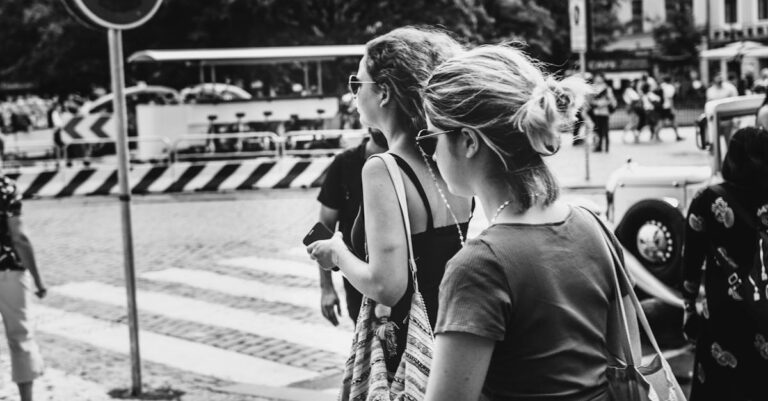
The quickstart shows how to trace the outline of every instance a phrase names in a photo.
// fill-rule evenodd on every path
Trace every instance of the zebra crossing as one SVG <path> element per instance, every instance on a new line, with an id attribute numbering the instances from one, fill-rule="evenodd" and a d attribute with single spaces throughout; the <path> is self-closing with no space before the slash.
<path id="1" fill-rule="evenodd" d="M 236 385 L 264 386 L 285 388 L 288 395 L 291 385 L 340 375 L 351 346 L 353 326 L 346 315 L 335 328 L 320 315 L 320 294 L 317 267 L 309 261 L 301 262 L 289 252 L 285 258 L 244 257 L 222 260 L 209 270 L 188 269 L 172 267 L 138 274 L 137 297 L 140 321 L 139 332 L 142 360 L 163 365 L 182 372 L 210 377 Z M 120 317 L 125 315 L 126 301 L 125 289 L 120 284 L 94 280 L 69 283 L 53 287 L 49 291 L 54 303 L 44 302 L 36 307 L 34 320 L 37 331 L 122 355 L 129 355 L 130 348 L 126 321 Z M 332 398 L 336 393 L 336 381 L 315 389 L 320 395 Z M 243 278 L 243 272 L 250 272 L 253 277 L 264 276 L 264 280 Z M 343 288 L 338 277 L 338 294 L 343 301 Z M 97 368 L 99 361 L 92 361 Z"/>

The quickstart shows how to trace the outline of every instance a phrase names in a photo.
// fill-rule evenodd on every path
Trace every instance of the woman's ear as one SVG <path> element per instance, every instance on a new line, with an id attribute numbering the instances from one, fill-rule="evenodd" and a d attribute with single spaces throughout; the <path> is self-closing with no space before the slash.
<path id="1" fill-rule="evenodd" d="M 389 103 L 391 99 L 390 95 L 390 91 L 387 85 L 383 84 L 381 85 L 377 85 L 378 91 L 378 95 L 380 99 L 379 104 L 382 108 L 386 107 Z"/>
<path id="2" fill-rule="evenodd" d="M 460 153 L 464 153 L 465 157 L 469 159 L 475 156 L 479 152 L 480 146 L 480 138 L 478 134 L 474 129 L 468 128 L 462 128 L 460 133 L 461 137 L 460 142 Z"/>

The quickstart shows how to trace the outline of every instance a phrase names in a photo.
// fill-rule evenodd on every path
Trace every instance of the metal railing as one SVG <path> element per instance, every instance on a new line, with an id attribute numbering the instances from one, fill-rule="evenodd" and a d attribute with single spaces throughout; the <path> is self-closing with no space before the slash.
<path id="1" fill-rule="evenodd" d="M 68 142 L 62 146 L 62 158 L 65 163 L 70 164 L 74 161 L 82 161 L 86 164 L 90 164 L 92 161 L 115 157 L 113 154 L 99 154 L 99 150 L 102 150 L 110 145 L 115 145 L 115 139 L 105 138 L 103 139 L 76 139 Z M 163 156 L 159 159 L 153 159 L 150 161 L 161 161 L 169 164 L 171 160 L 171 141 L 166 137 L 131 137 L 126 139 L 129 144 L 134 143 L 149 142 L 147 143 L 158 142 L 164 145 L 162 152 Z M 133 149 L 129 149 L 129 160 L 132 162 L 140 160 L 136 156 L 137 151 Z M 82 146 L 83 155 L 79 155 L 73 156 L 71 149 L 76 146 Z M 105 145 L 99 149 L 98 145 Z"/>
<path id="2" fill-rule="evenodd" d="M 282 140 L 276 133 L 267 131 L 256 131 L 254 132 L 224 133 L 198 134 L 187 134 L 173 141 L 172 150 L 172 160 L 177 161 L 188 159 L 220 158 L 229 156 L 234 158 L 268 156 L 281 156 Z M 180 149 L 179 144 L 197 144 L 194 146 Z"/>
<path id="3" fill-rule="evenodd" d="M 333 155 L 361 141 L 368 133 L 364 130 L 312 130 L 290 131 L 281 135 L 270 131 L 263 131 L 228 133 L 191 133 L 172 139 L 165 137 L 128 137 L 129 144 L 140 143 L 161 143 L 162 147 L 159 152 L 151 152 L 153 157 L 143 158 L 140 148 L 129 149 L 131 163 L 142 162 L 150 162 L 172 164 L 178 161 L 193 161 L 238 159 L 262 157 L 316 157 Z M 12 167 L 37 163 L 53 163 L 57 166 L 70 166 L 74 163 L 81 162 L 86 165 L 99 161 L 106 162 L 115 158 L 114 150 L 115 140 L 106 138 L 104 139 L 81 139 L 73 140 L 61 146 L 57 146 L 50 142 L 23 143 L 7 145 L 3 164 Z M 17 157 L 26 155 L 23 149 L 37 148 L 46 150 L 45 157 L 33 160 Z"/>
<path id="4" fill-rule="evenodd" d="M 2 157 L 2 168 L 16 168 L 35 164 L 39 162 L 52 163 L 58 164 L 62 160 L 61 149 L 50 141 L 26 141 L 20 142 L 12 140 L 6 140 L 4 143 L 4 151 Z"/>
<path id="5" fill-rule="evenodd" d="M 362 140 L 367 134 L 367 130 L 355 130 L 329 129 L 327 130 L 309 130 L 289 131 L 283 134 L 285 141 L 283 154 L 289 156 L 313 156 L 337 153 L 352 145 L 352 143 L 345 143 L 345 139 L 348 141 L 357 139 Z"/>

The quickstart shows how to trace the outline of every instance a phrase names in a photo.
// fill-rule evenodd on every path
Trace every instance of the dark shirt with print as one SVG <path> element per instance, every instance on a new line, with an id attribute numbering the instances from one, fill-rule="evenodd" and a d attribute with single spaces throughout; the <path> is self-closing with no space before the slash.
<path id="1" fill-rule="evenodd" d="M 756 231 L 735 213 L 733 202 L 738 202 L 749 216 L 768 216 L 768 199 L 758 199 L 744 189 L 726 182 L 720 185 L 720 191 L 707 187 L 695 196 L 688 211 L 684 253 L 684 294 L 690 301 L 698 295 L 700 281 L 704 284 L 705 294 L 698 308 L 694 371 L 690 397 L 690 401 L 717 400 L 742 401 L 764 399 L 768 391 L 768 336 L 763 323 L 751 313 L 748 302 L 764 302 L 768 295 L 768 275 L 763 258 L 758 269 L 753 269 L 759 244 Z M 729 196 L 723 197 L 717 192 L 723 192 Z"/>
<path id="2" fill-rule="evenodd" d="M 8 219 L 13 216 L 21 216 L 21 196 L 18 192 L 14 181 L 8 177 L 2 176 L 0 179 L 0 270 L 24 270 L 14 249 L 9 230 Z"/>

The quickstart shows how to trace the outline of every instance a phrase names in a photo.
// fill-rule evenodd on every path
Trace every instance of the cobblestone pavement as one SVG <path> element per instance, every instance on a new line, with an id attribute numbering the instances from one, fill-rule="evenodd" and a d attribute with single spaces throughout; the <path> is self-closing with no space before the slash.
<path id="1" fill-rule="evenodd" d="M 234 194 L 161 196 L 138 197 L 132 205 L 144 384 L 154 395 L 175 394 L 164 398 L 191 401 L 265 400 L 275 395 L 263 388 L 308 389 L 316 392 L 287 395 L 283 399 L 332 399 L 351 340 L 352 323 L 345 317 L 336 329 L 320 316 L 316 269 L 309 261 L 299 241 L 317 217 L 316 190 L 274 190 Z M 120 213 L 117 199 L 100 197 L 25 201 L 24 220 L 50 293 L 38 306 L 33 321 L 49 370 L 35 385 L 40 400 L 108 400 L 130 385 Z M 687 141 L 656 144 L 623 144 L 615 132 L 613 153 L 592 156 L 593 178 L 587 185 L 599 185 L 629 154 L 643 162 L 661 164 L 706 163 L 706 155 L 694 150 L 691 132 L 684 132 Z M 566 145 L 562 153 L 550 161 L 564 184 L 583 185 L 583 150 Z M 15 400 L 15 386 L 9 384 L 7 352 L 0 352 L 0 400 Z M 251 395 L 227 391 L 240 382 L 255 385 Z M 585 194 L 590 200 L 604 206 L 603 195 L 599 189 Z M 475 234 L 482 226 L 482 215 L 472 224 Z"/>

